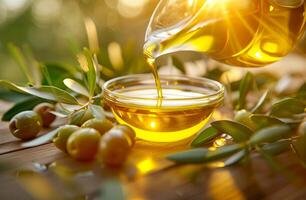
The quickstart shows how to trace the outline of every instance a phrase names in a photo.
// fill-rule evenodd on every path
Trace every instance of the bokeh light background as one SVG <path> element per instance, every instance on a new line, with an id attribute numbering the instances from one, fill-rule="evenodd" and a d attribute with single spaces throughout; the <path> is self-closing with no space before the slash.
<path id="1" fill-rule="evenodd" d="M 75 54 L 77 49 L 88 45 L 84 24 L 84 18 L 89 17 L 96 23 L 99 38 L 100 46 L 107 47 L 109 43 L 114 41 L 123 46 L 129 44 L 134 46 L 134 51 L 142 57 L 142 47 L 144 38 L 144 34 L 150 17 L 159 0 L 0 0 L 0 79 L 8 79 L 13 81 L 25 79 L 23 75 L 20 71 L 16 64 L 11 58 L 7 49 L 7 44 L 11 42 L 20 47 L 27 45 L 31 48 L 37 60 L 42 61 L 46 61 L 67 62 L 72 64 L 76 64 Z M 306 43 L 304 38 L 300 43 L 296 49 L 299 54 L 305 56 Z"/>
<path id="2" fill-rule="evenodd" d="M 97 27 L 100 45 L 107 47 L 108 44 L 114 41 L 123 46 L 127 44 L 133 44 L 137 52 L 142 56 L 142 48 L 146 26 L 158 0 L 57 0 L 0 0 L 0 79 L 18 80 L 23 79 L 23 75 L 16 64 L 11 58 L 7 49 L 7 44 L 11 42 L 20 47 L 27 45 L 31 48 L 36 59 L 40 61 L 52 61 L 76 63 L 75 54 L 75 49 L 88 46 L 84 23 L 84 19 L 88 17 L 92 18 Z"/>

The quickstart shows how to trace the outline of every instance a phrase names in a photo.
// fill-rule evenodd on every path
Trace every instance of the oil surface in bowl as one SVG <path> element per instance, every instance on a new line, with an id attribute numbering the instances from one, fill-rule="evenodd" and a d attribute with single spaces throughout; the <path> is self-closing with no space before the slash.
<path id="1" fill-rule="evenodd" d="M 163 88 L 163 97 L 162 102 L 159 102 L 157 92 L 155 86 L 135 86 L 131 88 L 124 88 L 115 92 L 131 98 L 126 98 L 122 99 L 118 98 L 114 99 L 105 98 L 107 103 L 110 107 L 115 116 L 117 121 L 122 124 L 126 124 L 132 127 L 136 132 L 137 137 L 144 140 L 155 142 L 173 142 L 185 139 L 195 134 L 207 123 L 215 108 L 219 106 L 221 99 L 213 99 L 208 95 L 213 92 L 208 89 L 204 89 L 191 86 L 187 86 L 183 88 Z"/>

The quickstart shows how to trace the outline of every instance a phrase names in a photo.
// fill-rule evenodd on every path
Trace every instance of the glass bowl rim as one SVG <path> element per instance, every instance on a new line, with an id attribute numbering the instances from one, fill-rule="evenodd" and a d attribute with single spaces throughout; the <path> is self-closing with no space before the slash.
<path id="1" fill-rule="evenodd" d="M 176 101 L 182 101 L 200 99 L 204 99 L 214 97 L 218 97 L 214 100 L 219 100 L 224 97 L 224 86 L 220 82 L 210 79 L 202 77 L 198 77 L 185 75 L 168 75 L 162 74 L 159 76 L 161 80 L 167 79 L 170 80 L 185 80 L 183 79 L 193 82 L 203 82 L 211 84 L 216 87 L 218 88 L 218 89 L 210 94 L 205 95 L 200 97 L 193 97 L 173 98 L 167 98 L 167 100 Z M 127 79 L 138 80 L 148 80 L 148 77 L 154 81 L 153 75 L 149 73 L 146 73 L 142 74 L 134 74 L 117 77 L 109 80 L 104 83 L 102 87 L 103 93 L 103 95 L 111 95 L 114 97 L 116 97 L 124 99 L 147 100 L 158 100 L 158 97 L 153 98 L 128 96 L 108 89 L 109 85 L 113 84 L 120 81 Z M 199 88 L 201 88 L 200 85 Z"/>

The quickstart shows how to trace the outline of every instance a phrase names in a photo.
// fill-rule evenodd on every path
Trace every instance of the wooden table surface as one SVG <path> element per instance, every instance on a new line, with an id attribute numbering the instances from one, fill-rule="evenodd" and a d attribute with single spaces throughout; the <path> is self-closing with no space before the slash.
<path id="1" fill-rule="evenodd" d="M 278 156 L 277 161 L 281 163 L 284 171 L 274 172 L 259 155 L 253 155 L 248 165 L 240 165 L 224 168 L 216 168 L 206 165 L 190 165 L 178 166 L 164 159 L 165 154 L 186 148 L 186 145 L 174 146 L 150 146 L 138 140 L 125 167 L 119 170 L 112 170 L 104 168 L 99 162 L 89 163 L 80 163 L 73 160 L 49 143 L 26 149 L 21 147 L 21 143 L 8 132 L 8 123 L 0 122 L 0 163 L 11 163 L 11 168 L 0 173 L 0 200 L 29 199 L 36 197 L 43 199 L 56 199 L 60 196 L 64 196 L 69 199 L 94 199 L 98 196 L 97 189 L 113 176 L 117 175 L 120 179 L 127 199 L 139 200 L 146 199 L 166 200 L 179 199 L 256 199 L 274 199 L 278 200 L 289 199 L 306 199 L 306 170 L 301 167 L 293 154 L 287 153 Z M 6 109 L 11 105 L 0 103 L 1 111 Z M 33 170 L 41 173 L 28 176 Z"/>

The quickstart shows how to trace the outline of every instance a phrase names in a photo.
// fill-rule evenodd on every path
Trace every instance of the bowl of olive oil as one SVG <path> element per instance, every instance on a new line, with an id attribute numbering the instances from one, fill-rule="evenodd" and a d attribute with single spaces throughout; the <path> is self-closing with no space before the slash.
<path id="1" fill-rule="evenodd" d="M 136 74 L 116 78 L 106 82 L 103 87 L 103 96 L 105 104 L 110 108 L 118 123 L 128 125 L 134 129 L 138 138 L 146 141 L 155 142 L 175 142 L 184 140 L 194 135 L 202 129 L 208 121 L 214 110 L 222 104 L 224 95 L 224 86 L 218 82 L 204 78 L 184 76 L 173 76 L 159 75 L 159 83 L 162 89 L 162 98 L 159 94 L 154 77 L 150 74 Z"/>

